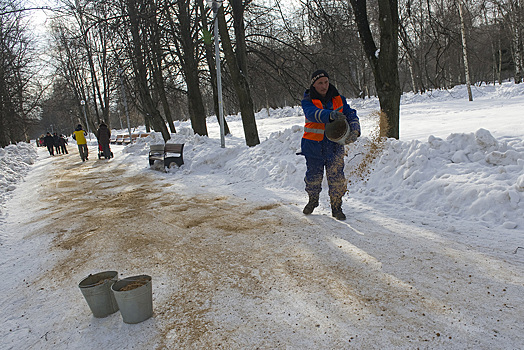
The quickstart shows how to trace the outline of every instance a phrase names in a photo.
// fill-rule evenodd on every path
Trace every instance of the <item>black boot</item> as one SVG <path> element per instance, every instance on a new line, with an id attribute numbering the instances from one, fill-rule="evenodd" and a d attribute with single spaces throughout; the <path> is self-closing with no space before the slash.
<path id="1" fill-rule="evenodd" d="M 309 201 L 304 208 L 303 211 L 304 214 L 307 215 L 311 214 L 313 212 L 314 208 L 318 207 L 319 203 L 319 197 L 311 197 L 310 196 Z"/>
<path id="2" fill-rule="evenodd" d="M 332 216 L 338 220 L 342 220 L 340 221 L 346 220 L 346 217 L 341 208 L 342 202 L 341 198 L 336 200 L 332 200 L 331 203 L 332 212 Z"/>

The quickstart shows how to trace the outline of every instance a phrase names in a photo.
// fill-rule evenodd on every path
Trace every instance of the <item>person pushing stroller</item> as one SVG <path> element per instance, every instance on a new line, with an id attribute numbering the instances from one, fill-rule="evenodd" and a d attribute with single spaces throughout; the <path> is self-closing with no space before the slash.
<path id="1" fill-rule="evenodd" d="M 100 151 L 102 152 L 105 159 L 109 159 L 111 158 L 110 141 L 111 133 L 108 127 L 105 123 L 106 122 L 102 121 L 97 131 L 96 135 L 98 140 L 99 146 L 99 151 Z M 99 159 L 101 157 L 99 152 Z"/>

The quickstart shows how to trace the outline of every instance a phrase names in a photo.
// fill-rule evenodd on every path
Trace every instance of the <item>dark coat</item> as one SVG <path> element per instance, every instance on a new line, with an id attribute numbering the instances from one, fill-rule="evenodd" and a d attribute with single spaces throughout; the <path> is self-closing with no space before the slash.
<path id="1" fill-rule="evenodd" d="M 105 123 L 101 123 L 97 131 L 97 138 L 99 143 L 102 144 L 108 144 L 110 143 L 110 139 L 111 133 L 109 129 Z"/>
<path id="2" fill-rule="evenodd" d="M 54 139 L 52 135 L 46 135 L 43 140 L 44 141 L 44 145 L 47 146 L 54 146 Z"/>

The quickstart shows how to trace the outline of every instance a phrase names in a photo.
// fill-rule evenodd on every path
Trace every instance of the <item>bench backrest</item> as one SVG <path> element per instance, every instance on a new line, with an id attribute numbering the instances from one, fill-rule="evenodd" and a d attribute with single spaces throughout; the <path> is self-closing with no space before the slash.
<path id="1" fill-rule="evenodd" d="M 178 144 L 169 143 L 165 144 L 164 152 L 166 153 L 177 153 L 182 154 L 184 144 Z"/>
<path id="2" fill-rule="evenodd" d="M 153 153 L 163 153 L 164 151 L 164 144 L 151 144 L 150 147 L 150 151 Z"/>

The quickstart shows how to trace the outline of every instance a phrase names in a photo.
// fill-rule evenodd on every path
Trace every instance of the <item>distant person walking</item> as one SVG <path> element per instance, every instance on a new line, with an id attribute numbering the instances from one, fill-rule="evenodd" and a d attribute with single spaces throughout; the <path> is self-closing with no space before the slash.
<path id="1" fill-rule="evenodd" d="M 48 151 L 51 156 L 54 156 L 54 139 L 50 132 L 47 132 L 45 137 L 43 139 L 43 144 L 47 147 Z"/>
<path id="2" fill-rule="evenodd" d="M 350 108 L 346 100 L 329 81 L 328 73 L 323 70 L 317 70 L 312 75 L 309 89 L 305 91 L 301 102 L 305 117 L 305 124 L 303 137 L 301 141 L 301 153 L 306 159 L 305 189 L 309 197 L 309 201 L 303 210 L 303 214 L 310 215 L 319 204 L 319 196 L 322 189 L 322 182 L 325 168 L 329 189 L 329 194 L 332 212 L 332 216 L 339 220 L 345 220 L 346 217 L 342 210 L 342 198 L 346 190 L 344 171 L 344 145 L 329 140 L 325 135 L 326 124 L 345 119 L 350 127 L 350 132 L 345 141 L 347 143 L 354 142 L 360 134 L 360 125 L 356 110 Z"/>
<path id="3" fill-rule="evenodd" d="M 59 143 L 62 154 L 68 154 L 68 151 L 66 145 L 69 143 L 64 135 L 60 135 L 59 139 Z"/>
<path id="4" fill-rule="evenodd" d="M 106 122 L 102 121 L 98 129 L 96 134 L 98 141 L 102 148 L 103 154 L 105 158 L 106 159 L 110 159 L 111 155 L 110 146 L 109 147 L 110 141 L 111 133 L 108 127 L 105 123 Z"/>
<path id="5" fill-rule="evenodd" d="M 88 160 L 88 150 L 86 136 L 87 136 L 87 132 L 83 130 L 82 124 L 78 124 L 74 132 L 73 133 L 73 139 L 75 139 L 77 143 L 80 156 L 83 162 L 87 160 Z"/>
<path id="6" fill-rule="evenodd" d="M 58 134 L 55 132 L 53 135 L 54 145 L 56 153 L 56 154 L 60 154 L 60 140 Z"/>

